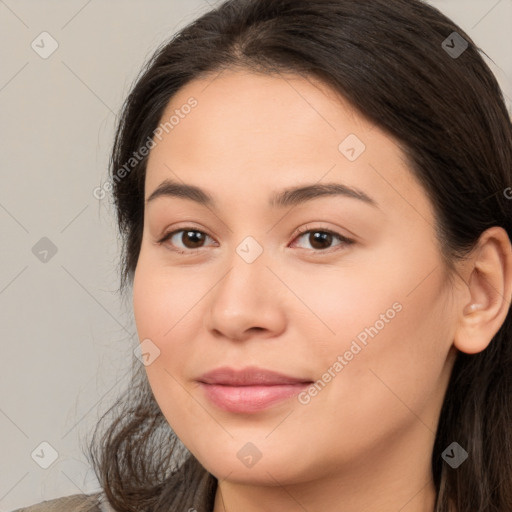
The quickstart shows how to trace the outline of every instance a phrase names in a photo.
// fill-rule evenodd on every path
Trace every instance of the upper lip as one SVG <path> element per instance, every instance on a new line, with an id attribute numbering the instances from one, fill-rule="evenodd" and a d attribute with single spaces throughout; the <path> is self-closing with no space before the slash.
<path id="1" fill-rule="evenodd" d="M 201 383 L 233 386 L 270 385 L 280 385 L 304 383 L 309 383 L 313 382 L 304 378 L 299 378 L 268 370 L 252 366 L 238 370 L 228 367 L 221 367 L 208 372 L 197 379 Z"/>

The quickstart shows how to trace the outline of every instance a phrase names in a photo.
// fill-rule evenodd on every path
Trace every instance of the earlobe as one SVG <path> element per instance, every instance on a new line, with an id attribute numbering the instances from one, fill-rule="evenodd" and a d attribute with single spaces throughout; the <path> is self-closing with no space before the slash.
<path id="1" fill-rule="evenodd" d="M 489 344 L 504 322 L 511 304 L 512 276 L 512 247 L 506 231 L 500 227 L 492 227 L 485 231 L 481 236 L 471 258 L 465 262 L 469 269 L 469 277 L 466 284 L 470 294 L 469 301 L 466 293 L 464 300 L 461 299 L 460 316 L 454 338 L 454 344 L 457 349 L 468 354 L 474 354 L 483 351 Z"/>

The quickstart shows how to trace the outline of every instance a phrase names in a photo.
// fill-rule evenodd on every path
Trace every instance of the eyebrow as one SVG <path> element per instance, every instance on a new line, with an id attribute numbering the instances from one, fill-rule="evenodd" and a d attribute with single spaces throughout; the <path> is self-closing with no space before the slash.
<path id="1" fill-rule="evenodd" d="M 275 193 L 269 199 L 269 206 L 273 208 L 280 208 L 297 205 L 318 198 L 328 196 L 343 196 L 359 200 L 369 205 L 377 208 L 379 207 L 376 201 L 361 190 L 339 183 L 328 183 L 322 184 L 316 183 L 313 184 L 295 187 L 290 187 Z M 216 207 L 215 200 L 210 194 L 199 187 L 192 185 L 181 183 L 166 179 L 153 191 L 146 201 L 147 204 L 159 197 L 177 197 L 191 200 L 199 204 L 214 208 Z"/>

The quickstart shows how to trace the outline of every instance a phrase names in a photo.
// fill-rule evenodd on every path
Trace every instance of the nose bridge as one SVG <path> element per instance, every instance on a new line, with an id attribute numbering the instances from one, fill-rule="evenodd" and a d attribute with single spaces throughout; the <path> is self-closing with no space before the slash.
<path id="1" fill-rule="evenodd" d="M 263 245 L 254 237 L 250 235 L 248 235 L 238 244 L 235 250 L 237 254 L 247 265 L 251 265 L 259 259 L 262 255 L 264 251 Z"/>
<path id="2" fill-rule="evenodd" d="M 241 242 L 235 246 L 234 251 L 228 258 L 228 262 L 230 269 L 228 273 L 219 284 L 222 297 L 217 296 L 217 300 L 226 300 L 230 303 L 239 304 L 245 304 L 254 303 L 263 297 L 260 288 L 264 288 L 263 283 L 267 283 L 269 271 L 267 267 L 267 255 L 262 244 L 257 241 L 255 237 L 249 235 L 243 238 Z"/>
<path id="3" fill-rule="evenodd" d="M 234 252 L 226 260 L 229 268 L 212 292 L 207 316 L 205 320 L 207 328 L 223 333 L 227 337 L 242 339 L 246 331 L 255 327 L 268 331 L 275 331 L 280 329 L 284 318 L 281 305 L 274 288 L 276 279 L 267 267 L 269 263 L 268 256 L 262 245 L 252 236 L 247 236 L 234 248 Z"/>

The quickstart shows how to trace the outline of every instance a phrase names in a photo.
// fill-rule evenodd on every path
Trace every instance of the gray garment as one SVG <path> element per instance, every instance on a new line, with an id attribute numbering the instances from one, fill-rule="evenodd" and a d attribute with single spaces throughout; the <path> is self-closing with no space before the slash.
<path id="1" fill-rule="evenodd" d="M 15 510 L 14 512 L 115 512 L 105 499 L 101 493 L 91 494 L 92 495 L 82 494 L 77 494 L 49 500 Z"/>

